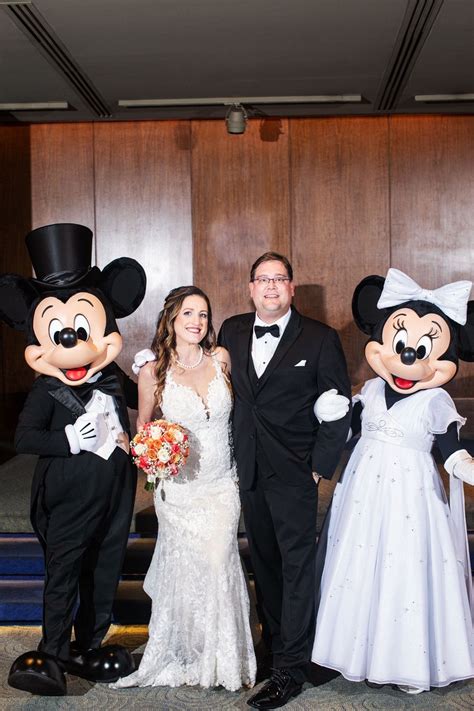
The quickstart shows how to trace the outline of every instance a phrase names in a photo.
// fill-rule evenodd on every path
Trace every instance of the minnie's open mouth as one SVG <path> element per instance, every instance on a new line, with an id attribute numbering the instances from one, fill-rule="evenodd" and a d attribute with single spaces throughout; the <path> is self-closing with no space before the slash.
<path id="1" fill-rule="evenodd" d="M 79 368 L 62 369 L 62 371 L 68 380 L 74 381 L 78 381 L 82 379 L 86 376 L 88 371 L 90 367 L 90 364 L 87 365 L 78 367 Z"/>
<path id="2" fill-rule="evenodd" d="M 392 377 L 395 385 L 399 388 L 405 390 L 407 390 L 413 387 L 418 381 L 414 380 L 409 380 L 402 378 L 399 377 L 392 374 Z"/>

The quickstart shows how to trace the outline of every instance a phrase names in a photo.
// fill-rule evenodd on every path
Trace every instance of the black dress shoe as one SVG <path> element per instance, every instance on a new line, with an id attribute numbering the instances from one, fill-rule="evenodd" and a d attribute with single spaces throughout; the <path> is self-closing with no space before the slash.
<path id="1" fill-rule="evenodd" d="M 292 698 L 300 694 L 302 689 L 302 684 L 295 681 L 289 672 L 284 669 L 273 669 L 271 678 L 264 685 L 260 691 L 259 691 L 247 701 L 248 706 L 258 709 L 274 709 L 282 707 Z"/>
<path id="2" fill-rule="evenodd" d="M 120 678 L 128 675 L 134 671 L 135 667 L 132 657 L 128 650 L 119 645 L 108 645 L 96 649 L 92 649 L 85 651 L 79 650 L 75 645 L 71 644 L 69 658 L 61 661 L 62 666 L 69 673 L 94 682 L 105 683 L 115 682 Z"/>
<path id="3" fill-rule="evenodd" d="M 67 689 L 64 674 L 61 667 L 56 659 L 42 652 L 34 650 L 23 654 L 15 660 L 10 670 L 8 678 L 8 683 L 11 687 L 25 691 L 33 694 L 45 696 L 63 696 L 67 694 Z"/>

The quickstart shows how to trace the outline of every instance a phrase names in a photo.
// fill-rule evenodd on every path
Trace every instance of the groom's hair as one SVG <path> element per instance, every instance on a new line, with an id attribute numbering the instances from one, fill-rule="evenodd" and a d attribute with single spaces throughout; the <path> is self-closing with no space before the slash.
<path id="1" fill-rule="evenodd" d="M 286 269 L 288 277 L 293 281 L 293 270 L 288 258 L 278 253 L 270 251 L 261 255 L 253 264 L 250 271 L 250 281 L 254 280 L 256 271 L 259 266 L 263 263 L 269 261 L 278 261 L 283 263 Z"/>

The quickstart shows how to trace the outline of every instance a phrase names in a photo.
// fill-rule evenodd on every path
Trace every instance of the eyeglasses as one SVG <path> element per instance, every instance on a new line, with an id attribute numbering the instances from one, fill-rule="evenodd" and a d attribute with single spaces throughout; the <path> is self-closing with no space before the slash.
<path id="1" fill-rule="evenodd" d="M 283 286 L 285 283 L 290 281 L 290 277 L 278 276 L 272 278 L 264 276 L 258 276 L 253 279 L 253 281 L 258 283 L 261 286 L 268 286 L 272 282 L 276 286 Z"/>

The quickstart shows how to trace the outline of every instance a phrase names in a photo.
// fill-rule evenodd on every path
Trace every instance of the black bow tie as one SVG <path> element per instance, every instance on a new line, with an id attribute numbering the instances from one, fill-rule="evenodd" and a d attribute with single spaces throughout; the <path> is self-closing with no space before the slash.
<path id="1" fill-rule="evenodd" d="M 108 375 L 100 377 L 93 382 L 85 382 L 83 385 L 73 388 L 84 404 L 89 400 L 94 390 L 99 390 L 106 395 L 115 396 L 121 396 L 121 388 L 118 380 L 115 374 Z"/>
<path id="2" fill-rule="evenodd" d="M 267 333 L 271 334 L 273 337 L 278 338 L 280 335 L 280 327 L 276 324 L 271 325 L 263 327 L 264 326 L 255 325 L 254 330 L 255 330 L 255 334 L 257 338 L 261 338 L 263 336 Z"/>

